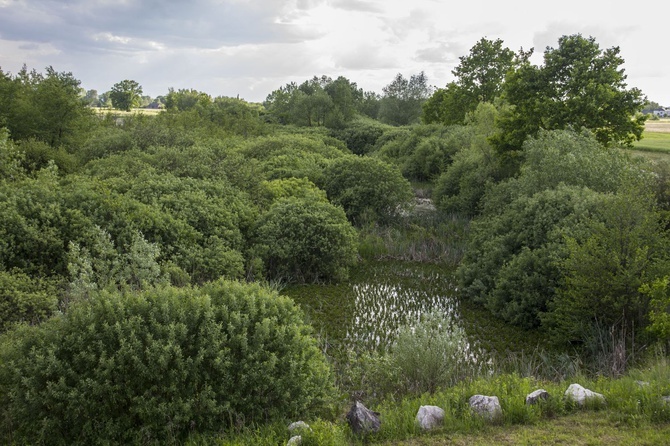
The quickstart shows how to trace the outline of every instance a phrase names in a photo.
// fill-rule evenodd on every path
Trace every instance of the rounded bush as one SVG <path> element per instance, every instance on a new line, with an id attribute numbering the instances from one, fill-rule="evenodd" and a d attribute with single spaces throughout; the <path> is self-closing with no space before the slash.
<path id="1" fill-rule="evenodd" d="M 325 180 L 323 186 L 332 202 L 343 207 L 348 218 L 355 224 L 362 223 L 363 216 L 370 213 L 382 220 L 386 220 L 396 216 L 403 207 L 407 207 L 413 195 L 410 183 L 405 179 L 397 168 L 379 159 L 367 157 L 349 156 L 332 161 L 324 171 Z"/>
<path id="2" fill-rule="evenodd" d="M 23 326 L 4 335 L 0 344 L 0 389 L 2 429 L 0 439 L 29 444 L 162 444 L 179 442 L 192 432 L 206 433 L 267 419 L 301 416 L 325 402 L 331 389 L 329 369 L 298 309 L 292 301 L 260 286 L 227 281 L 219 281 L 197 289 L 166 288 L 126 294 L 103 294 L 71 306 L 67 313 L 36 327 Z"/>
<path id="3" fill-rule="evenodd" d="M 268 274 L 271 278 L 295 282 L 314 282 L 322 280 L 344 280 L 348 274 L 348 268 L 356 262 L 357 243 L 356 232 L 347 219 L 342 209 L 320 199 L 301 199 L 290 197 L 277 200 L 261 218 L 257 228 L 260 256 L 263 260 Z"/>

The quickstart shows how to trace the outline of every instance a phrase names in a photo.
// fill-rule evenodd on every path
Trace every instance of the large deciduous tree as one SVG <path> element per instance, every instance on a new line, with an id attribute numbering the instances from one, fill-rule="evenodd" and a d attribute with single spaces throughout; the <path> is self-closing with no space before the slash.
<path id="1" fill-rule="evenodd" d="M 644 96 L 638 88 L 627 88 L 625 73 L 621 66 L 624 62 L 617 47 L 602 50 L 593 37 L 586 38 L 578 34 L 560 37 L 557 48 L 548 47 L 544 54 L 544 65 L 535 66 L 526 61 L 506 79 L 503 96 L 512 106 L 500 119 L 501 132 L 492 140 L 499 153 L 514 155 L 519 153 L 522 145 L 528 136 L 536 135 L 540 129 L 586 128 L 592 131 L 599 142 L 606 146 L 618 144 L 629 145 L 640 138 L 645 117 L 637 115 L 644 103 Z"/>
<path id="2" fill-rule="evenodd" d="M 268 95 L 264 105 L 275 119 L 284 124 L 293 124 L 303 126 L 326 126 L 332 128 L 341 128 L 355 116 L 357 110 L 363 102 L 363 91 L 358 88 L 356 84 L 341 76 L 334 80 L 327 76 L 315 77 L 299 85 L 294 82 L 289 83 Z"/>
<path id="3" fill-rule="evenodd" d="M 133 80 L 124 80 L 115 84 L 110 91 L 110 97 L 115 108 L 125 111 L 130 111 L 130 109 L 139 105 L 142 93 L 142 88 L 139 83 Z"/>
<path id="4" fill-rule="evenodd" d="M 409 79 L 405 78 L 401 73 L 398 73 L 391 83 L 383 88 L 383 95 L 380 101 L 379 118 L 382 122 L 393 125 L 407 125 L 417 123 L 421 116 L 422 105 L 430 95 L 432 89 L 428 86 L 426 74 L 422 72 L 415 75 L 411 75 Z"/>
<path id="5" fill-rule="evenodd" d="M 494 41 L 483 38 L 471 48 L 469 55 L 460 57 L 460 64 L 451 72 L 457 79 L 449 83 L 445 88 L 437 90 L 423 106 L 423 119 L 425 123 L 462 124 L 468 112 L 473 112 L 480 102 L 491 102 L 500 95 L 505 78 L 509 70 L 528 58 L 532 52 L 521 51 L 517 54 L 508 48 L 503 47 L 503 41 L 499 39 Z"/>
<path id="6" fill-rule="evenodd" d="M 47 67 L 45 75 L 34 70 L 29 71 L 25 66 L 14 76 L 0 72 L 0 124 L 6 126 L 14 140 L 35 138 L 45 142 L 54 147 L 72 142 L 91 115 L 80 95 L 80 82 L 69 72 L 58 72 L 51 67 Z"/>

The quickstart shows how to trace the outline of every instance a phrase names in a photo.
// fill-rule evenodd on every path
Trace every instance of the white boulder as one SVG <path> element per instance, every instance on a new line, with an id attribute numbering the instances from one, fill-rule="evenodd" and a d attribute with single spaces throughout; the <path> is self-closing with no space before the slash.
<path id="1" fill-rule="evenodd" d="M 431 430 L 442 425 L 444 421 L 445 415 L 445 411 L 439 407 L 433 406 L 427 405 L 429 406 L 421 406 L 418 411 L 416 416 L 416 420 L 420 427 L 424 430 Z"/>

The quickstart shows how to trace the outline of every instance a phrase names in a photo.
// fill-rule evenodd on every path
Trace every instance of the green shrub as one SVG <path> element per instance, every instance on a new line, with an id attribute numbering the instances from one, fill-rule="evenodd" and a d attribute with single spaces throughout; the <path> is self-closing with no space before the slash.
<path id="1" fill-rule="evenodd" d="M 347 278 L 348 268 L 356 262 L 357 237 L 356 232 L 347 220 L 342 209 L 317 199 L 308 200 L 290 197 L 277 200 L 259 220 L 257 231 L 259 256 L 263 259 L 269 278 L 297 282 L 313 282 L 323 280 L 338 280 Z"/>
<path id="2" fill-rule="evenodd" d="M 378 219 L 387 220 L 397 215 L 402 208 L 407 206 L 412 196 L 411 184 L 403 177 L 398 169 L 383 161 L 373 158 L 353 156 L 348 156 L 332 161 L 324 171 L 324 181 L 323 186 L 332 202 L 343 207 L 348 218 L 355 224 L 360 223 L 364 215 L 371 213 Z"/>
<path id="3" fill-rule="evenodd" d="M 303 415 L 322 406 L 332 390 L 328 367 L 298 309 L 292 301 L 260 286 L 219 280 L 200 289 L 154 289 L 140 293 L 118 294 L 103 293 L 71 306 L 68 312 L 36 327 L 23 326 L 2 336 L 0 346 L 0 377 L 1 437 L 4 442 L 63 444 L 166 444 L 185 439 L 189 433 L 213 433 L 230 426 Z"/>
<path id="4" fill-rule="evenodd" d="M 376 145 L 378 140 L 385 132 L 390 131 L 394 128 L 375 120 L 364 117 L 360 117 L 341 130 L 333 130 L 331 134 L 341 140 L 344 141 L 351 152 L 357 155 L 366 155 L 375 150 Z"/>
<path id="5" fill-rule="evenodd" d="M 44 284 L 18 271 L 6 272 L 0 270 L 0 333 L 4 332 L 14 324 L 19 322 L 36 323 L 46 319 L 56 310 L 58 301 L 55 291 Z"/>

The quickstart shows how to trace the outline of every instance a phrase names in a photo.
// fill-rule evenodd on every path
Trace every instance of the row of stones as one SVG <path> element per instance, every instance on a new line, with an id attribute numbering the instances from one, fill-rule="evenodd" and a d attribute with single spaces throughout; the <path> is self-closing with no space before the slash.
<path id="1" fill-rule="evenodd" d="M 356 401 L 346 416 L 353 433 L 362 434 L 379 431 L 381 425 L 380 414 L 368 409 L 361 403 Z M 497 396 L 473 395 L 469 400 L 469 406 L 474 413 L 489 420 L 495 420 L 502 417 L 502 409 Z M 430 430 L 440 426 L 444 423 L 445 412 L 441 407 L 428 405 L 419 407 L 416 417 L 417 424 L 424 430 Z M 588 401 L 597 401 L 603 404 L 606 402 L 604 396 L 575 383 L 570 385 L 563 395 L 582 407 Z M 543 389 L 538 389 L 526 396 L 525 403 L 530 406 L 549 398 L 549 393 Z M 303 429 L 310 429 L 306 423 L 300 421 L 291 424 L 288 429 L 292 433 L 296 433 Z M 286 446 L 295 446 L 300 444 L 302 439 L 300 435 L 293 435 Z M 670 397 L 663 397 L 665 401 L 670 402 Z"/>

